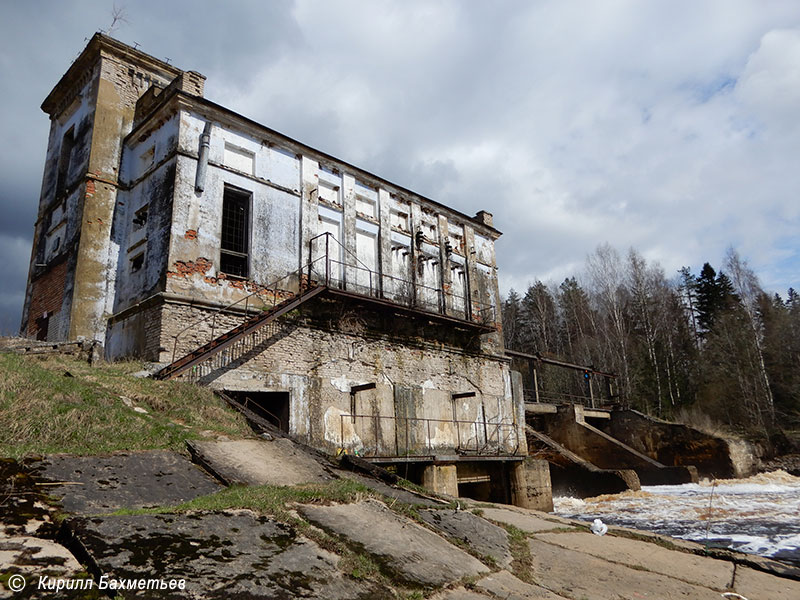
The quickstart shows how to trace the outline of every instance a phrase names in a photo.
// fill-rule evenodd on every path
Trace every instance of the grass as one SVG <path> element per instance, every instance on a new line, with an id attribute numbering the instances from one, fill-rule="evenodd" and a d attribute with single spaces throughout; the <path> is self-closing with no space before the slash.
<path id="1" fill-rule="evenodd" d="M 130 361 L 93 366 L 72 357 L 55 355 L 44 357 L 0 353 L 0 423 L 0 455 L 17 459 L 32 455 L 58 453 L 92 455 L 124 450 L 183 449 L 186 440 L 220 435 L 243 436 L 252 434 L 244 419 L 230 409 L 209 390 L 181 382 L 163 382 L 131 376 L 144 367 L 141 363 Z M 148 411 L 143 414 L 126 405 L 125 400 Z"/>
<path id="2" fill-rule="evenodd" d="M 521 580 L 527 583 L 535 584 L 532 573 L 533 563 L 527 535 L 524 531 L 512 525 L 501 523 L 498 524 L 505 528 L 509 535 L 509 547 L 512 557 L 512 562 L 511 569 L 514 575 Z"/>
<path id="3" fill-rule="evenodd" d="M 289 487 L 272 485 L 250 486 L 234 485 L 213 494 L 202 496 L 178 505 L 139 509 L 122 509 L 111 514 L 120 515 L 143 514 L 169 514 L 199 511 L 220 511 L 240 509 L 247 509 L 288 522 L 295 522 L 299 520 L 290 513 L 290 506 L 295 503 L 311 504 L 316 503 L 352 503 L 377 495 L 362 484 L 346 478 L 341 478 L 325 484 L 309 484 Z"/>

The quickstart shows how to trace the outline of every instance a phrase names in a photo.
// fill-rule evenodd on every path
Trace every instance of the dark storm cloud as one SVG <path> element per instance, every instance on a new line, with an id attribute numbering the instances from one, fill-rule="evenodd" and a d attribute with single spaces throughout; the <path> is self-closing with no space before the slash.
<path id="1" fill-rule="evenodd" d="M 207 97 L 284 133 L 469 214 L 484 209 L 494 212 L 496 226 L 505 233 L 497 247 L 502 289 L 522 289 L 535 278 L 560 280 L 578 270 L 586 254 L 606 240 L 624 251 L 630 244 L 671 271 L 685 264 L 719 263 L 728 245 L 737 245 L 773 291 L 798 283 L 800 209 L 796 200 L 800 179 L 795 163 L 800 151 L 800 8 L 795 1 L 730 0 L 725 2 L 611 0 L 576 2 L 477 2 L 439 1 L 119 2 L 127 16 L 112 35 L 182 68 L 205 73 Z M 0 276 L 6 285 L 0 300 L 0 326 L 18 320 L 48 132 L 47 118 L 37 107 L 94 32 L 111 24 L 111 2 L 6 2 L 0 22 L 2 95 L 0 201 L 4 213 L 0 231 Z"/>

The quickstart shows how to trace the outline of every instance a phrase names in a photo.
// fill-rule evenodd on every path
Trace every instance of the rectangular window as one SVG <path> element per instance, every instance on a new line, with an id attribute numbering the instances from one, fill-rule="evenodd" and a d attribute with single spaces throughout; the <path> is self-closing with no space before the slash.
<path id="1" fill-rule="evenodd" d="M 132 273 L 138 272 L 142 269 L 144 262 L 144 253 L 140 253 L 130 259 L 130 269 Z"/>
<path id="2" fill-rule="evenodd" d="M 68 179 L 72 153 L 75 144 L 74 135 L 74 127 L 71 127 L 63 136 L 59 157 L 57 178 L 56 195 L 57 199 L 62 196 L 66 190 Z"/>
<path id="3" fill-rule="evenodd" d="M 145 205 L 135 212 L 134 218 L 132 222 L 134 232 L 139 230 L 146 226 L 148 217 L 148 213 L 149 205 Z"/>
<path id="4" fill-rule="evenodd" d="M 239 190 L 225 186 L 223 201 L 221 237 L 220 272 L 237 277 L 247 278 L 249 274 L 248 263 L 249 239 L 249 209 L 251 193 Z"/>

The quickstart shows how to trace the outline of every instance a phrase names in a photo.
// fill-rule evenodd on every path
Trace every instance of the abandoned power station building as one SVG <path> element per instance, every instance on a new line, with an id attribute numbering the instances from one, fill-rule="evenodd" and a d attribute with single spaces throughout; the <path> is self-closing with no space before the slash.
<path id="1" fill-rule="evenodd" d="M 503 353 L 494 244 L 499 235 L 486 211 L 468 216 L 275 132 L 203 97 L 204 75 L 184 71 L 104 35 L 97 33 L 43 102 L 51 126 L 22 324 L 23 335 L 50 341 L 84 339 L 102 342 L 107 359 L 134 357 L 171 364 L 159 376 L 199 380 L 246 402 L 295 438 L 327 453 L 354 452 L 372 461 L 395 464 L 402 474 L 440 490 L 524 504 L 526 440 L 523 403 L 513 386 L 509 360 Z"/>
<path id="2" fill-rule="evenodd" d="M 51 126 L 21 328 L 23 336 L 53 342 L 83 339 L 102 343 L 107 359 L 136 357 L 163 364 L 157 378 L 181 378 L 211 386 L 299 441 L 330 455 L 357 454 L 437 491 L 547 510 L 552 507 L 551 489 L 585 496 L 639 488 L 640 483 L 684 483 L 701 475 L 721 477 L 744 474 L 736 458 L 745 454 L 725 440 L 626 410 L 612 410 L 611 374 L 549 358 L 503 349 L 494 243 L 499 236 L 487 211 L 468 216 L 291 139 L 203 98 L 204 76 L 183 71 L 102 34 L 96 34 L 42 104 Z M 588 397 L 542 402 L 536 373 L 539 368 L 567 368 L 584 376 Z M 596 405 L 591 378 L 605 378 L 606 406 Z"/>

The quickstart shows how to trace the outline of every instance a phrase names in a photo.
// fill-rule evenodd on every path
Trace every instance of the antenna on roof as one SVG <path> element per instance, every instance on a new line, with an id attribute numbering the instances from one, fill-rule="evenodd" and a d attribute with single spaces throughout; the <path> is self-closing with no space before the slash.
<path id="1" fill-rule="evenodd" d="M 141 44 L 137 42 L 133 42 L 134 49 L 138 49 L 138 46 Z"/>

